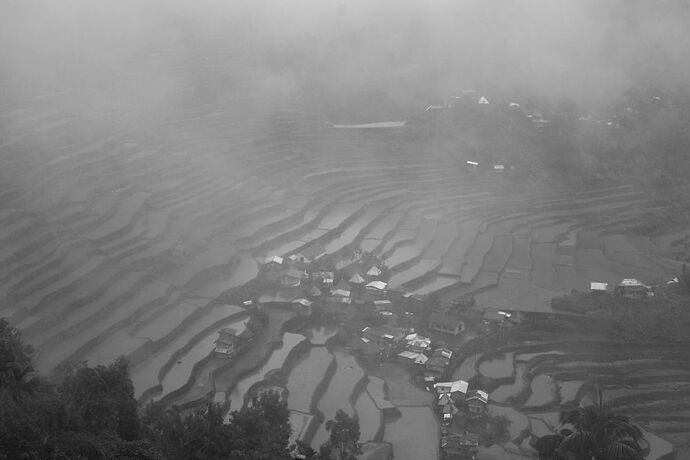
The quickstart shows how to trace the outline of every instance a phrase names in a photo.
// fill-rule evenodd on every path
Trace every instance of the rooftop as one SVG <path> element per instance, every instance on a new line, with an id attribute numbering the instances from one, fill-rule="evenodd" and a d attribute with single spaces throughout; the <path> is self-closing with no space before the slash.
<path id="1" fill-rule="evenodd" d="M 383 290 L 387 288 L 387 283 L 380 281 L 376 280 L 378 281 L 373 281 L 369 282 L 366 286 L 367 288 L 371 288 L 379 290 Z"/>

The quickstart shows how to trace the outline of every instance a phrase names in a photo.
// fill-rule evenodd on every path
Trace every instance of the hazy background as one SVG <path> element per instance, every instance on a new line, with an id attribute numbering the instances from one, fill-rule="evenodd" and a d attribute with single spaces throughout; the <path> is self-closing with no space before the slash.
<path id="1" fill-rule="evenodd" d="M 155 116 L 207 98 L 217 101 L 235 91 L 271 97 L 285 96 L 334 121 L 399 118 L 469 87 L 507 99 L 533 96 L 554 99 L 567 96 L 593 108 L 605 104 L 632 85 L 670 87 L 687 84 L 690 76 L 690 3 L 686 1 L 446 0 L 193 0 L 42 0 L 4 0 L 0 6 L 0 99 L 5 107 L 27 104 L 33 98 L 59 92 L 72 92 L 69 103 L 78 111 L 102 111 L 125 106 L 142 116 Z M 195 65 L 199 59 L 211 60 L 215 66 L 212 72 Z"/>

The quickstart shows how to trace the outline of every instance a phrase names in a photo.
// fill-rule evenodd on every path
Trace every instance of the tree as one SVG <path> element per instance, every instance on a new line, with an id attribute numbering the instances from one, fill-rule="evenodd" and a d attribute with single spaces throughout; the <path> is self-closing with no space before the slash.
<path id="1" fill-rule="evenodd" d="M 558 448 L 566 437 L 573 433 L 565 429 L 556 434 L 546 435 L 541 437 L 534 443 L 534 447 L 537 451 L 539 456 L 539 460 L 559 460 Z"/>
<path id="2" fill-rule="evenodd" d="M 93 433 L 108 431 L 115 432 L 124 440 L 136 440 L 139 436 L 138 404 L 134 398 L 134 389 L 130 378 L 126 359 L 121 357 L 107 366 L 100 365 L 90 369 L 85 363 L 75 363 L 67 370 L 63 381 L 59 388 L 59 392 L 66 406 L 70 428 L 79 431 L 87 431 Z"/>
<path id="3" fill-rule="evenodd" d="M 326 422 L 326 430 L 330 432 L 329 441 L 321 446 L 321 455 L 323 459 L 354 460 L 362 453 L 361 443 L 359 443 L 360 433 L 359 423 L 356 417 L 351 417 L 344 411 L 340 409 L 336 412 L 335 418 Z"/>
<path id="4" fill-rule="evenodd" d="M 277 391 L 270 391 L 252 399 L 251 407 L 247 407 L 232 413 L 232 423 L 237 430 L 239 438 L 243 441 L 242 450 L 253 453 L 260 459 L 291 459 L 289 442 L 291 433 L 291 428 L 287 403 Z"/>
<path id="5" fill-rule="evenodd" d="M 644 460 L 644 454 L 639 442 L 643 437 L 641 430 L 631 422 L 630 418 L 622 415 L 615 414 L 604 404 L 601 389 L 596 387 L 594 393 L 594 401 L 593 405 L 572 410 L 561 414 L 561 422 L 573 424 L 575 431 L 563 437 L 558 445 L 551 439 L 536 443 L 543 449 L 538 449 L 541 459 L 566 459 L 575 458 L 581 460 Z M 547 449 L 551 447 L 555 448 L 550 453 Z"/>
<path id="6" fill-rule="evenodd" d="M 21 334 L 19 330 L 11 326 L 5 318 L 0 318 L 0 387 L 9 391 L 13 398 L 17 399 L 21 393 L 32 391 L 34 376 L 34 370 L 31 364 L 31 356 L 33 351 L 31 347 L 22 343 L 21 338 Z"/>

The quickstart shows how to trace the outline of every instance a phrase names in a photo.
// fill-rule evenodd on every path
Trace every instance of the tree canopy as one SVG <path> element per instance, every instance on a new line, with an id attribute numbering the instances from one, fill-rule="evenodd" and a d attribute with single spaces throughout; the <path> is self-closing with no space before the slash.
<path id="1" fill-rule="evenodd" d="M 351 417 L 344 411 L 340 409 L 336 413 L 334 419 L 326 422 L 326 429 L 330 434 L 329 439 L 325 444 L 321 446 L 321 455 L 324 460 L 328 459 L 347 460 L 354 460 L 362 453 L 360 439 L 360 430 L 359 423 L 356 417 Z"/>
<path id="2" fill-rule="evenodd" d="M 644 460 L 644 454 L 640 442 L 643 438 L 642 432 L 628 417 L 614 413 L 604 404 L 603 395 L 599 387 L 595 387 L 592 405 L 561 413 L 561 421 L 565 424 L 570 424 L 574 427 L 574 431 L 563 430 L 559 434 L 546 436 L 539 439 L 535 445 L 539 453 L 539 458 L 546 460 L 576 459 L 587 460 L 593 459 L 600 460 Z"/>
<path id="3" fill-rule="evenodd" d="M 187 415 L 158 403 L 152 403 L 141 409 L 136 401 L 126 359 L 119 358 L 109 365 L 90 367 L 85 363 L 72 363 L 62 367 L 57 384 L 41 378 L 31 368 L 31 348 L 22 343 L 20 333 L 4 319 L 0 319 L 0 434 L 0 459 L 163 459 L 197 459 L 278 460 L 291 458 L 289 411 L 285 401 L 276 393 L 269 393 L 253 400 L 251 406 L 231 413 L 229 423 L 224 422 L 225 407 L 213 404 Z"/>

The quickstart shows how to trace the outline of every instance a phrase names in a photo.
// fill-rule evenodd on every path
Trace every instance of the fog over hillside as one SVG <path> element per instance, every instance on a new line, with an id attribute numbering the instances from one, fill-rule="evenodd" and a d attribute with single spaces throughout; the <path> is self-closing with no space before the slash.
<path id="1" fill-rule="evenodd" d="M 286 91 L 333 119 L 401 117 L 433 100 L 439 101 L 467 87 L 502 94 L 509 99 L 527 95 L 551 98 L 569 96 L 587 105 L 604 103 L 632 85 L 684 85 L 689 75 L 690 8 L 687 1 L 652 2 L 630 1 L 527 1 L 523 0 L 473 1 L 440 0 L 424 1 L 361 0 L 235 1 L 204 0 L 200 1 L 25 1 L 9 0 L 1 4 L 2 98 L 18 99 L 59 90 L 75 91 L 73 103 L 103 109 L 126 101 L 135 105 L 176 105 L 184 101 L 180 89 L 189 84 L 196 88 L 216 79 L 219 86 L 214 98 L 240 84 L 250 82 L 254 91 Z M 142 65 L 150 53 L 164 51 L 191 58 L 203 54 L 218 61 L 217 75 L 198 75 L 192 66 L 174 67 Z M 241 63 L 225 73 L 229 61 Z"/>
<path id="2" fill-rule="evenodd" d="M 0 0 L 0 319 L 0 399 L 14 414 L 0 419 L 1 449 L 13 458 L 94 458 L 88 447 L 153 449 L 144 458 L 205 458 L 198 442 L 212 429 L 219 458 L 266 447 L 262 430 L 230 437 L 236 410 L 246 408 L 253 397 L 275 390 L 281 428 L 273 443 L 280 454 L 247 454 L 247 458 L 291 458 L 289 437 L 317 450 L 330 442 L 329 420 L 357 414 L 367 458 L 420 460 L 471 446 L 483 459 L 548 458 L 537 444 L 572 450 L 558 415 L 603 400 L 642 429 L 616 437 L 574 432 L 583 438 L 627 443 L 650 460 L 690 459 L 690 269 L 690 0 Z M 23 404 L 35 370 L 58 383 L 87 379 L 70 393 L 44 386 L 30 411 Z M 118 421 L 108 392 L 115 388 L 129 418 Z M 59 408 L 44 416 L 43 395 L 71 414 L 63 425 Z M 72 396 L 94 417 L 86 434 Z M 112 370 L 120 383 L 102 385 L 92 379 Z M 198 411 L 186 431 L 179 416 Z"/>

